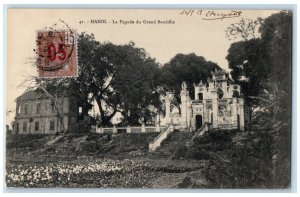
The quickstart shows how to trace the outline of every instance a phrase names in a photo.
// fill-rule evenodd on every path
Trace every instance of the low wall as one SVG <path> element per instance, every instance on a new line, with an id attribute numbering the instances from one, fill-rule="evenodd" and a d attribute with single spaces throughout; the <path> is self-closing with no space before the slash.
<path id="1" fill-rule="evenodd" d="M 162 131 L 164 127 L 162 126 L 146 126 L 134 127 L 136 126 L 130 127 L 131 126 L 125 127 L 97 127 L 94 125 L 92 125 L 91 132 L 94 133 L 145 133 L 156 132 L 160 132 Z"/>

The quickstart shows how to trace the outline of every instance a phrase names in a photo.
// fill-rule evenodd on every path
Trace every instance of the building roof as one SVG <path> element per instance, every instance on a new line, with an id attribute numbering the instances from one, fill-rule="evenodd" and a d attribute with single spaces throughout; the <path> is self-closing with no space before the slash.
<path id="1" fill-rule="evenodd" d="M 37 90 L 29 90 L 31 91 L 27 91 L 15 99 L 18 100 L 29 100 L 34 99 L 49 98 L 49 96 L 44 93 L 40 90 L 41 91 Z M 69 94 L 68 92 L 63 95 L 66 97 L 70 97 L 72 96 L 70 92 Z M 58 93 L 59 94 L 55 94 L 58 96 L 62 95 Z"/>
<path id="2" fill-rule="evenodd" d="M 28 91 L 24 93 L 15 99 L 18 100 L 28 100 L 42 98 L 47 98 L 48 96 L 36 90 L 32 90 Z"/>
<path id="3" fill-rule="evenodd" d="M 16 98 L 16 101 L 23 100 L 32 100 L 36 99 L 49 98 L 49 96 L 45 94 L 42 90 L 40 90 L 34 89 L 36 90 L 32 90 L 24 92 L 23 94 Z M 74 94 L 67 91 L 68 92 L 64 93 L 64 97 L 77 97 Z M 62 93 L 55 93 L 57 97 L 62 96 Z M 48 92 L 51 94 L 51 91 Z"/>
<path id="4" fill-rule="evenodd" d="M 221 69 L 222 70 L 217 70 L 217 69 L 213 72 L 211 73 L 216 76 L 221 76 L 227 74 L 226 71 Z"/>
<path id="5" fill-rule="evenodd" d="M 212 78 L 209 77 L 207 80 L 207 82 L 213 82 Z"/>

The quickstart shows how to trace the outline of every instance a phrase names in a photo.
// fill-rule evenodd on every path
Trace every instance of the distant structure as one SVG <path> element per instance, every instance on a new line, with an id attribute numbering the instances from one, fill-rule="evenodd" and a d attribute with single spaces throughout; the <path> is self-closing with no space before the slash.
<path id="1" fill-rule="evenodd" d="M 57 132 L 60 132 L 63 128 L 56 109 L 48 96 L 33 90 L 24 93 L 16 99 L 16 112 L 15 119 L 13 127 L 13 134 L 53 134 Z M 79 120 L 81 108 L 79 107 L 78 103 L 74 97 L 69 96 L 65 96 L 64 98 L 58 96 L 56 105 L 59 109 L 60 114 L 63 118 L 64 129 L 69 131 L 77 131 L 79 126 Z"/>
<path id="2" fill-rule="evenodd" d="M 249 120 L 248 109 L 245 105 L 244 100 L 241 95 L 240 86 L 236 84 L 229 78 L 229 74 L 222 70 L 215 70 L 212 74 L 212 78 L 208 78 L 207 83 L 202 83 L 202 81 L 198 84 L 194 84 L 195 99 L 193 100 L 190 98 L 186 83 L 182 82 L 182 87 L 180 95 L 181 97 L 181 105 L 180 103 L 181 114 L 172 112 L 171 107 L 171 101 L 173 97 L 172 93 L 168 93 L 165 101 L 166 103 L 166 124 L 173 124 L 177 129 L 181 130 L 196 131 L 205 124 L 208 125 L 208 129 L 226 129 L 230 130 L 233 129 L 246 130 Z"/>

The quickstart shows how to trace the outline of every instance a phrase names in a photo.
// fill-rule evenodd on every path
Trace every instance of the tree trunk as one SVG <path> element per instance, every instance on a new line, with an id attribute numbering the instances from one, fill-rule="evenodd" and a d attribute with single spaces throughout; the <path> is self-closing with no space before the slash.
<path id="1" fill-rule="evenodd" d="M 103 124 L 105 124 L 105 118 L 104 111 L 102 106 L 101 99 L 100 99 L 96 97 L 95 99 L 98 105 L 99 110 L 100 114 L 101 122 Z"/>
<path id="2" fill-rule="evenodd" d="M 62 129 L 63 127 L 63 131 L 65 134 L 65 127 L 63 119 L 63 117 L 58 106 L 57 107 L 57 103 L 59 103 L 58 99 L 54 98 L 53 94 L 52 96 L 43 86 L 41 88 L 46 95 L 48 95 L 51 101 L 51 103 L 53 103 L 55 109 L 60 122 Z M 62 97 L 62 105 L 63 103 L 64 97 Z"/>
<path id="3" fill-rule="evenodd" d="M 115 110 L 107 117 L 108 121 L 109 121 L 114 117 L 117 112 L 117 109 L 113 109 Z"/>
<path id="4" fill-rule="evenodd" d="M 111 124 L 110 123 L 110 120 L 114 117 L 117 111 L 117 109 L 114 109 L 112 113 L 108 116 L 105 115 L 105 112 L 102 105 L 101 100 L 102 99 L 96 98 L 95 99 L 97 103 L 99 108 L 100 116 L 102 124 L 107 125 Z"/>
<path id="5" fill-rule="evenodd" d="M 251 125 L 252 124 L 252 120 L 253 108 L 251 107 L 249 107 L 249 125 Z"/>

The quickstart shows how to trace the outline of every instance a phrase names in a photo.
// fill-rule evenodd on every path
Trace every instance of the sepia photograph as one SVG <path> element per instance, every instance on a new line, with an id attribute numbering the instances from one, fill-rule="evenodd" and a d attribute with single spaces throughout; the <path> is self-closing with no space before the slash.
<path id="1" fill-rule="evenodd" d="M 4 174 L 5 188 L 41 188 L 182 189 L 287 189 L 291 188 L 292 94 L 292 34 L 294 15 L 293 10 L 275 9 L 228 9 L 221 6 L 217 8 L 125 9 L 40 9 L 9 8 L 7 12 L 6 90 L 6 117 Z"/>

